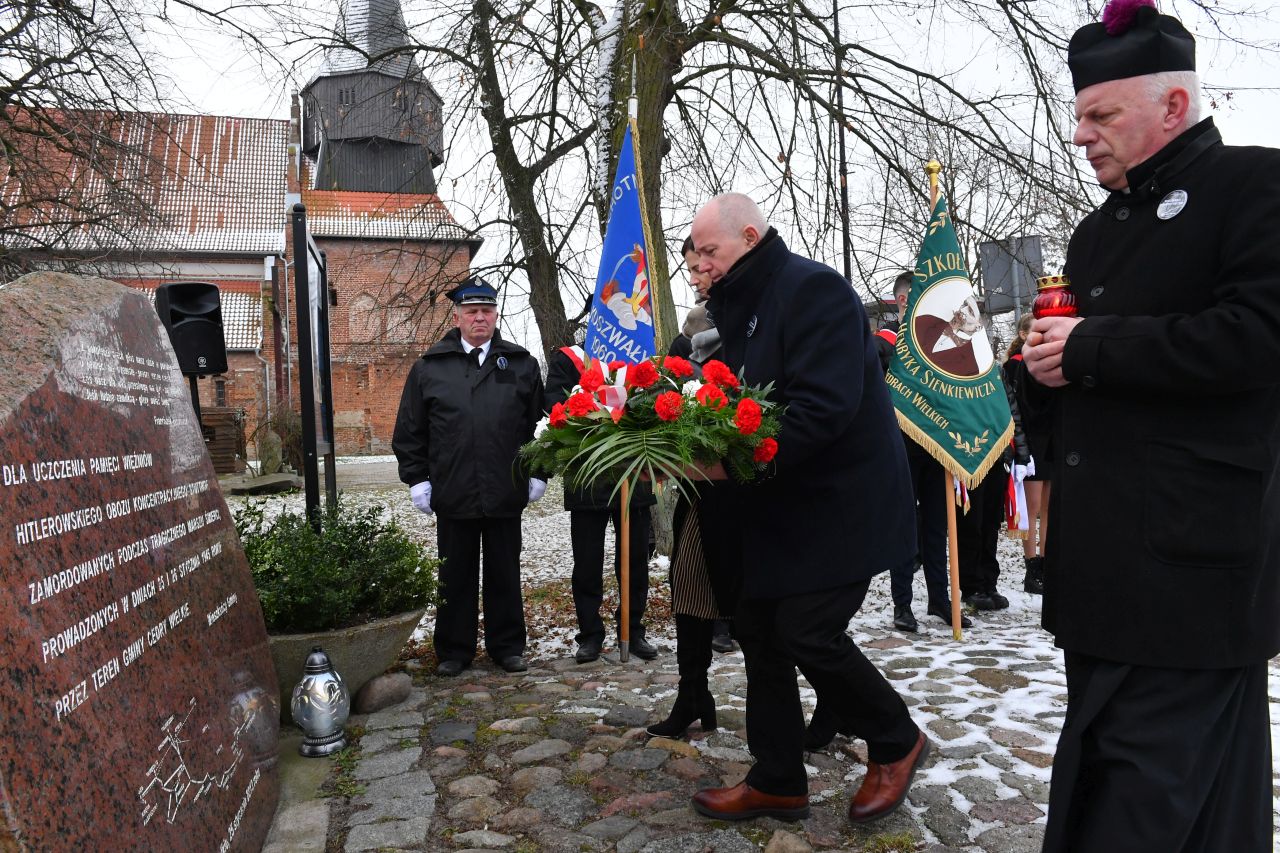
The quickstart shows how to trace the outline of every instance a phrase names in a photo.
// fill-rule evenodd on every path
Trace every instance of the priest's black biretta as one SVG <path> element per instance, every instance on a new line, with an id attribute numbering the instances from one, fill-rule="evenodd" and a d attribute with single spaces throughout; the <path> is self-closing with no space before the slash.
<path id="1" fill-rule="evenodd" d="M 1195 71 L 1195 40 L 1177 18 L 1157 12 L 1153 0 L 1112 0 L 1104 10 L 1103 21 L 1086 25 L 1077 30 L 1069 43 L 1068 62 L 1076 92 L 1098 83 L 1168 71 Z"/>

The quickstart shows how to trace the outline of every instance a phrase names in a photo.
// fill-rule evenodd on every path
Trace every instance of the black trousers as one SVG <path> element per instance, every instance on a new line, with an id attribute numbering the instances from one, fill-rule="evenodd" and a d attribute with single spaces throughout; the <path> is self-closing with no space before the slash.
<path id="1" fill-rule="evenodd" d="M 1261 853 L 1272 850 L 1272 768 L 1266 661 L 1240 669 L 1201 670 L 1169 669 L 1122 664 L 1067 652 L 1068 711 L 1054 761 L 1044 853 L 1115 851 L 1134 853 Z"/>
<path id="2" fill-rule="evenodd" d="M 957 507 L 957 532 L 959 580 L 962 595 L 995 591 L 1000 573 L 997 551 L 1001 523 L 1004 519 L 1004 504 L 1009 474 L 1002 465 L 997 462 L 977 488 L 969 491 L 970 509 L 966 514 Z"/>
<path id="3" fill-rule="evenodd" d="M 477 595 L 480 591 L 481 550 L 483 545 L 483 599 L 486 652 L 494 660 L 524 653 L 526 642 L 519 563 L 521 547 L 521 518 L 516 516 L 503 518 L 453 519 L 437 517 L 437 536 L 439 554 L 444 561 L 439 570 L 441 600 L 438 606 L 433 642 L 438 659 L 469 662 L 474 658 L 478 629 Z"/>
<path id="4" fill-rule="evenodd" d="M 867 580 L 842 587 L 778 599 L 742 599 L 737 613 L 735 633 L 744 654 L 748 684 L 746 719 L 749 747 L 756 761 L 745 779 L 753 788 L 772 795 L 795 796 L 807 793 L 803 743 L 805 724 L 795 669 L 799 665 L 824 704 L 839 719 L 841 731 L 848 731 L 867 741 L 870 760 L 887 764 L 905 757 L 915 745 L 919 732 L 900 696 L 856 646 L 845 630 L 861 605 L 871 581 Z"/>
<path id="5" fill-rule="evenodd" d="M 916 504 L 918 528 L 919 559 L 922 564 L 930 602 L 942 603 L 950 600 L 947 555 L 946 473 L 941 464 L 927 453 L 917 442 L 904 436 Z M 909 563 L 891 571 L 891 594 L 896 607 L 909 606 L 912 601 L 912 579 L 915 567 Z"/>
<path id="6" fill-rule="evenodd" d="M 579 627 L 576 639 L 579 644 L 589 640 L 604 641 L 605 629 L 600 613 L 603 595 L 604 538 L 608 522 L 613 521 L 615 544 L 614 575 L 620 584 L 621 570 L 621 516 L 620 507 L 608 510 L 574 510 L 570 512 L 573 567 L 571 586 Z M 649 507 L 632 508 L 630 519 L 630 602 L 629 634 L 633 638 L 645 636 L 642 622 L 648 594 L 648 547 L 650 523 Z M 621 622 L 619 605 L 614 614 L 615 626 Z"/>

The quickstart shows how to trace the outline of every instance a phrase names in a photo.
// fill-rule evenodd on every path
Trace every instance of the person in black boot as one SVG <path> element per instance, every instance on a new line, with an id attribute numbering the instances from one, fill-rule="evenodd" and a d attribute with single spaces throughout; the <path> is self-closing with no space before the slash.
<path id="1" fill-rule="evenodd" d="M 1023 543 L 1025 571 L 1023 588 L 1025 592 L 1040 595 L 1044 590 L 1043 549 L 1047 527 L 1047 502 L 1050 484 L 1047 477 L 1049 428 L 1036 417 L 1034 409 L 1024 410 L 1022 403 L 1024 382 L 1028 381 L 1022 351 L 1035 316 L 1025 313 L 1018 324 L 1017 332 L 1010 344 L 1005 362 L 1002 366 L 1002 375 L 1009 397 L 1016 433 L 1021 433 L 1027 449 L 1027 473 L 1023 480 L 1028 526 Z"/>
<path id="2" fill-rule="evenodd" d="M 714 698 L 709 689 L 707 675 L 711 660 L 712 620 L 677 612 L 674 616 L 676 628 L 676 653 L 679 676 L 678 692 L 670 713 L 665 720 L 649 726 L 646 730 L 651 737 L 684 738 L 689 725 L 700 719 L 702 731 L 707 732 L 717 728 L 716 707 Z"/>

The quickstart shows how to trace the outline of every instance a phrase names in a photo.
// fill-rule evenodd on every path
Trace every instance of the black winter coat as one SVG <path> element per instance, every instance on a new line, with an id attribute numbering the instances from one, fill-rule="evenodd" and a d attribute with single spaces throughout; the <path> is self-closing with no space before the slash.
<path id="1" fill-rule="evenodd" d="M 1070 241 L 1065 269 L 1084 320 L 1075 327 L 1064 350 L 1063 372 L 1071 385 L 1050 394 L 1056 405 L 1044 622 L 1062 648 L 1116 661 L 1161 667 L 1238 667 L 1267 660 L 1280 651 L 1280 243 L 1280 150 L 1225 146 L 1208 118 L 1128 173 L 1129 194 L 1114 193 L 1080 224 Z"/>
<path id="2" fill-rule="evenodd" d="M 554 404 L 564 402 L 580 378 L 579 370 L 571 359 L 561 350 L 557 350 L 550 356 L 547 380 L 542 403 L 543 410 L 548 413 Z M 616 483 L 598 481 L 586 489 L 574 489 L 565 484 L 564 497 L 565 510 L 573 511 L 600 511 L 620 506 L 620 495 L 613 493 Z M 633 510 L 652 506 L 657 502 L 649 484 L 640 484 L 631 495 L 630 506 Z"/>
<path id="3" fill-rule="evenodd" d="M 910 563 L 916 551 L 915 509 L 904 448 L 865 312 L 848 283 L 832 268 L 793 254 L 773 230 L 711 289 L 710 310 L 722 335 L 724 360 L 735 372 L 743 369 L 748 385 L 775 384 L 770 399 L 787 407 L 781 419 L 775 475 L 740 488 L 745 598 L 784 597 L 843 586 Z"/>
<path id="4" fill-rule="evenodd" d="M 433 511 L 446 518 L 516 517 L 528 503 L 528 474 L 518 459 L 518 448 L 531 439 L 541 414 L 543 387 L 539 362 L 526 350 L 495 335 L 488 354 L 477 372 L 462 347 L 460 333 L 455 327 L 413 364 L 403 392 L 393 436 L 393 449 L 398 459 L 400 480 L 409 485 L 431 480 Z"/>

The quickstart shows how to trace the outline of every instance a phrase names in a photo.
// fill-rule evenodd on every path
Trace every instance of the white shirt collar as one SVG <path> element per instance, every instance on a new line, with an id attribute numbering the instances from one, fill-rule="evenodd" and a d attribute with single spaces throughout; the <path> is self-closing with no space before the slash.
<path id="1" fill-rule="evenodd" d="M 492 343 L 492 338 L 488 341 L 478 347 L 473 346 L 466 341 L 465 338 L 460 338 L 464 352 L 469 355 L 471 351 L 478 348 L 481 352 L 480 359 L 481 364 L 486 359 Z"/>

